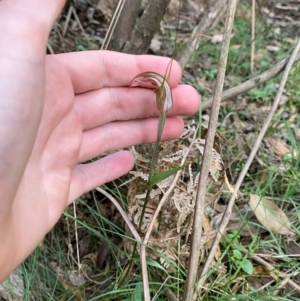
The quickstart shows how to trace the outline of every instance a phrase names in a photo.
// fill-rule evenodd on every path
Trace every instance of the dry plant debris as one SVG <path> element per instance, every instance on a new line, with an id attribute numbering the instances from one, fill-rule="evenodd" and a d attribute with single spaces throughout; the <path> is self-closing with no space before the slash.
<path id="1" fill-rule="evenodd" d="M 197 164 L 198 152 L 202 156 L 205 139 L 197 138 L 193 143 L 192 137 L 197 129 L 193 122 L 186 125 L 184 132 L 180 138 L 174 141 L 161 143 L 159 156 L 155 173 L 159 173 L 179 167 L 180 163 L 190 144 L 193 144 L 185 162 L 185 166 L 181 171 L 180 179 L 175 188 L 164 205 L 159 218 L 156 223 L 155 227 L 149 240 L 149 244 L 148 255 L 154 259 L 159 258 L 166 268 L 172 269 L 168 263 L 161 257 L 160 252 L 177 264 L 186 268 L 190 252 L 190 236 L 196 197 L 196 193 L 199 176 L 197 169 L 198 163 Z M 140 159 L 146 155 L 139 154 L 136 161 L 139 165 L 139 171 L 130 172 L 133 176 L 129 185 L 128 194 L 128 214 L 130 219 L 137 229 L 139 228 L 140 220 L 147 188 L 148 170 L 145 166 L 145 159 Z M 224 164 L 218 151 L 218 146 L 215 145 L 210 168 L 210 176 L 207 183 L 208 191 L 207 189 L 205 205 L 207 209 L 214 206 L 221 194 L 225 179 L 225 173 Z M 161 198 L 172 182 L 175 176 L 174 174 L 155 185 L 150 194 L 150 200 L 147 205 L 146 211 L 139 232 L 140 236 L 143 238 L 148 229 L 157 206 Z M 210 245 L 215 233 L 215 231 L 211 225 L 207 214 L 203 225 L 204 231 L 202 247 L 202 258 L 206 250 Z M 126 240 L 124 243 L 127 254 L 131 257 L 133 244 L 131 240 Z"/>

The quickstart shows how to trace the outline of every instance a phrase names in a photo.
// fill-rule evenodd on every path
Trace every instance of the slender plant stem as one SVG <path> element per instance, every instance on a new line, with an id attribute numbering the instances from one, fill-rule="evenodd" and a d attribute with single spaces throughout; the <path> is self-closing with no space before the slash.
<path id="1" fill-rule="evenodd" d="M 150 183 L 156 163 L 157 157 L 158 156 L 159 144 L 161 140 L 162 135 L 166 119 L 166 113 L 164 112 L 162 112 L 159 117 L 159 121 L 157 133 L 157 137 L 154 150 L 152 157 L 150 169 L 149 174 L 149 183 Z M 152 188 L 148 186 L 149 190 Z M 149 184 L 147 185 L 149 186 Z"/>
<path id="2" fill-rule="evenodd" d="M 225 212 L 221 223 L 213 244 L 211 248 L 210 253 L 203 268 L 198 286 L 199 290 L 203 285 L 209 268 L 210 268 L 216 249 L 219 244 L 221 237 L 225 230 L 229 220 L 231 214 L 235 199 L 235 194 L 237 194 L 247 172 L 255 156 L 263 138 L 270 124 L 279 104 L 284 87 L 287 80 L 288 76 L 297 54 L 300 49 L 300 40 L 299 40 L 287 64 L 277 92 L 276 97 L 267 117 L 260 132 L 249 156 L 242 171 L 241 172 L 235 186 L 234 192 L 231 196 L 227 208 Z"/>
<path id="3" fill-rule="evenodd" d="M 201 171 L 198 186 L 197 196 L 193 224 L 192 240 L 188 274 L 185 289 L 183 300 L 188 301 L 192 300 L 194 293 L 194 289 L 197 273 L 201 248 L 202 225 L 202 221 L 204 213 L 204 204 L 206 192 L 206 186 L 214 140 L 217 124 L 219 111 L 225 76 L 226 66 L 232 29 L 233 26 L 234 16 L 237 0 L 229 0 L 228 2 L 227 9 L 223 40 L 221 49 L 219 65 L 213 104 L 212 111 L 210 118 L 206 141 L 203 155 L 201 163 Z"/>
<path id="4" fill-rule="evenodd" d="M 105 36 L 103 43 L 101 47 L 101 50 L 103 50 L 107 49 L 108 46 L 112 37 L 113 33 L 120 16 L 126 0 L 120 0 L 117 6 L 113 16 L 109 25 L 109 27 Z"/>
<path id="5" fill-rule="evenodd" d="M 147 244 L 151 234 L 151 232 L 153 228 L 158 215 L 163 205 L 168 198 L 170 194 L 174 189 L 180 176 L 181 170 L 177 172 L 173 181 L 169 188 L 164 194 L 157 207 L 154 214 L 153 215 L 151 222 L 144 239 L 143 244 L 145 245 Z M 198 130 L 196 128 L 193 139 L 188 149 L 184 155 L 182 160 L 180 166 L 183 166 L 190 151 L 193 144 L 194 144 Z"/>
<path id="6" fill-rule="evenodd" d="M 142 240 L 135 228 L 132 224 L 127 215 L 124 211 L 123 209 L 114 197 L 107 192 L 101 188 L 97 187 L 96 190 L 105 196 L 113 203 L 120 213 L 136 240 L 140 245 L 141 247 L 142 243 Z M 148 275 L 147 268 L 146 260 L 143 262 L 141 259 L 141 265 L 143 282 L 144 298 L 145 301 L 149 301 L 151 300 L 150 296 L 149 285 Z"/>
<path id="7" fill-rule="evenodd" d="M 163 112 L 160 114 L 158 128 L 157 132 L 157 136 L 150 166 L 149 176 L 147 186 L 147 190 L 145 200 L 143 207 L 141 216 L 139 224 L 139 230 L 141 228 L 144 216 L 148 201 L 149 201 L 150 193 L 152 188 L 151 181 L 154 171 L 155 166 L 157 159 L 159 147 L 159 144 L 161 140 L 162 133 L 163 131 L 166 118 L 166 114 L 167 113 Z"/>
<path id="8" fill-rule="evenodd" d="M 78 232 L 77 217 L 76 206 L 76 202 L 73 202 L 73 207 L 74 221 L 75 235 L 76 243 L 76 247 L 77 259 L 78 271 L 82 270 L 81 269 L 80 256 L 79 245 Z"/>
<path id="9" fill-rule="evenodd" d="M 146 246 L 150 237 L 153 228 L 158 215 L 163 205 L 168 198 L 170 194 L 174 189 L 180 176 L 181 171 L 178 171 L 176 174 L 174 179 L 168 190 L 165 192 L 153 215 L 151 222 L 144 239 L 143 244 L 141 244 L 140 251 L 141 262 L 146 262 Z M 183 166 L 190 151 L 193 144 L 194 144 L 198 130 L 199 129 L 196 129 L 194 134 L 193 139 L 188 149 L 184 155 L 182 160 L 181 162 L 181 166 Z M 172 296 L 175 297 L 175 296 L 176 295 Z"/>
<path id="10" fill-rule="evenodd" d="M 142 240 L 140 236 L 126 214 L 123 209 L 115 198 L 106 191 L 103 189 L 99 187 L 98 187 L 94 189 L 96 190 L 105 196 L 113 203 L 120 213 L 126 223 L 132 234 L 138 243 L 142 244 Z"/>
<path id="11" fill-rule="evenodd" d="M 147 190 L 145 200 L 143 206 L 142 212 L 139 223 L 138 230 L 140 230 L 143 222 L 144 216 L 150 196 L 150 194 L 153 184 L 151 183 L 158 155 L 159 149 L 159 144 L 161 140 L 162 135 L 166 119 L 166 111 L 172 107 L 173 103 L 172 94 L 171 89 L 167 80 L 169 77 L 171 70 L 172 62 L 172 58 L 167 68 L 165 78 L 156 73 L 152 72 L 141 73 L 132 80 L 133 84 L 143 85 L 143 83 L 148 82 L 155 83 L 155 85 L 159 87 L 155 90 L 156 98 L 156 104 L 158 109 L 160 113 L 158 124 L 157 135 L 156 141 L 150 165 L 150 169 L 148 177 Z M 149 291 L 148 274 L 144 275 L 147 271 L 146 256 L 141 256 L 141 262 L 143 275 L 143 279 L 147 279 L 147 283 L 143 281 L 144 293 L 145 301 L 147 296 L 145 286 L 148 285 L 147 291 Z M 133 252 L 136 250 L 137 243 L 134 244 Z M 145 252 L 145 246 L 144 248 L 144 254 Z"/>

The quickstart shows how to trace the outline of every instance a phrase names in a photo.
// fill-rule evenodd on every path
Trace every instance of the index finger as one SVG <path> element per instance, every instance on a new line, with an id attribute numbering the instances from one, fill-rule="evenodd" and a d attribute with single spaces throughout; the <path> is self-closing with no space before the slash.
<path id="1" fill-rule="evenodd" d="M 87 51 L 83 52 L 79 52 L 56 55 L 56 58 L 60 60 L 66 68 L 74 88 L 75 93 L 81 93 L 92 90 L 99 89 L 103 87 L 112 87 L 129 86 L 132 79 L 140 73 L 148 71 L 155 72 L 164 76 L 167 74 L 167 68 L 171 61 L 170 58 L 147 55 L 133 55 L 109 51 Z M 170 77 L 168 80 L 171 87 L 177 86 L 181 78 L 182 73 L 179 65 L 176 61 L 172 61 Z"/>

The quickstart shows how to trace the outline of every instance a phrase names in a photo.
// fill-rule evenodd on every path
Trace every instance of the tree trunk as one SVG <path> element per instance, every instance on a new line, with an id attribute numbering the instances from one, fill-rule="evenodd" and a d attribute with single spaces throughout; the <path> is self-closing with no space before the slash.
<path id="1" fill-rule="evenodd" d="M 145 53 L 148 49 L 152 39 L 155 34 L 159 28 L 160 23 L 165 13 L 166 8 L 171 0 L 151 0 L 147 6 L 134 31 L 131 37 L 131 40 L 125 44 L 124 51 L 125 53 L 140 54 Z"/>
<path id="2" fill-rule="evenodd" d="M 113 36 L 108 48 L 108 49 L 117 51 L 121 51 L 123 48 L 126 42 L 129 40 L 132 33 L 134 29 L 135 23 L 136 22 L 141 5 L 142 0 L 126 0 L 119 19 L 114 30 Z"/>

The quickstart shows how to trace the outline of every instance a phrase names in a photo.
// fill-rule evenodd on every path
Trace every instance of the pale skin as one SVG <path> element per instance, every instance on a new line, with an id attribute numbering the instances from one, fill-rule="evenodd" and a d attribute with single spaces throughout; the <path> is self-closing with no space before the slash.
<path id="1" fill-rule="evenodd" d="M 150 89 L 136 88 L 128 89 L 131 80 L 139 73 L 151 71 L 164 75 L 169 62 L 168 58 L 149 56 L 136 56 L 109 52 L 95 51 L 46 56 L 45 52 L 48 35 L 64 4 L 64 0 L 0 0 L 0 193 L 0 282 L 4 280 L 34 249 L 55 224 L 66 207 L 82 194 L 96 187 L 119 177 L 131 170 L 134 163 L 133 155 L 128 150 L 120 150 L 129 146 L 156 141 L 158 117 L 155 101 L 155 94 Z M 174 139 L 180 135 L 183 129 L 183 119 L 178 116 L 194 114 L 199 106 L 198 94 L 191 86 L 179 85 L 181 70 L 177 63 L 173 63 L 170 79 L 170 84 L 173 90 L 174 106 L 168 113 L 163 136 L 164 140 Z M 80 164 L 113 149 L 118 151 L 90 164 Z"/>

